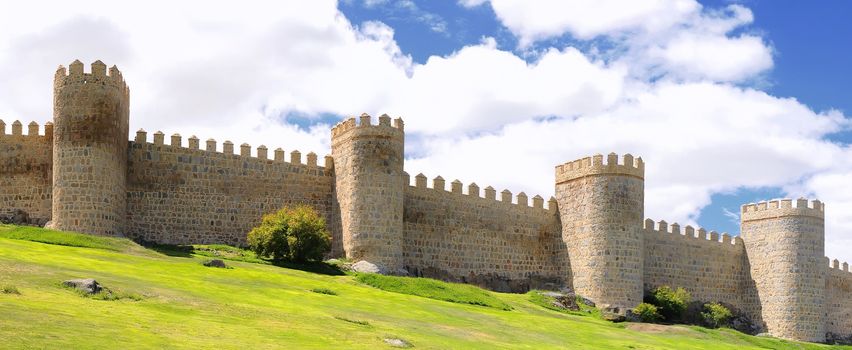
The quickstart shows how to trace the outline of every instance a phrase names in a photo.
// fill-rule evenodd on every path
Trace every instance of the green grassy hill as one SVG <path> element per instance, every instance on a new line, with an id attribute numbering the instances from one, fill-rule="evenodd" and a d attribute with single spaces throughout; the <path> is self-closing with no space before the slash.
<path id="1" fill-rule="evenodd" d="M 459 286 L 421 279 L 398 279 L 376 282 L 375 278 L 324 274 L 263 264 L 234 252 L 225 252 L 228 256 L 246 261 L 225 260 L 233 269 L 208 268 L 200 264 L 217 249 L 179 250 L 149 250 L 126 240 L 0 225 L 0 347 L 13 349 L 176 348 L 254 349 L 299 348 L 372 349 L 391 348 L 385 338 L 401 339 L 420 349 L 493 349 L 497 348 L 562 349 L 825 349 L 833 347 L 749 336 L 730 330 L 710 330 L 697 327 L 614 324 L 589 316 L 559 313 L 532 303 L 529 295 L 493 293 L 466 286 Z M 75 278 L 94 278 L 120 295 L 142 296 L 115 300 L 95 300 L 60 286 L 61 281 Z M 429 296 L 446 299 L 456 298 L 464 304 L 381 290 L 366 283 L 413 293 L 405 288 L 438 290 Z"/>

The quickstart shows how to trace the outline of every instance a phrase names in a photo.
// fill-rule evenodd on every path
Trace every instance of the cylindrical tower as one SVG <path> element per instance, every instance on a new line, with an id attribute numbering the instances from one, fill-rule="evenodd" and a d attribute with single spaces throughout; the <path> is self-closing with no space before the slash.
<path id="1" fill-rule="evenodd" d="M 797 199 L 795 208 L 790 198 L 742 206 L 741 231 L 759 304 L 759 315 L 768 333 L 778 337 L 803 341 L 820 342 L 825 341 L 825 274 L 826 266 L 824 254 L 824 205 L 815 199 L 809 208 L 807 199 Z"/>
<path id="2" fill-rule="evenodd" d="M 371 125 L 370 115 L 362 114 L 358 125 L 353 117 L 332 128 L 332 151 L 336 180 L 336 197 L 339 205 L 342 230 L 342 247 L 346 257 L 357 261 L 364 260 L 382 267 L 389 273 L 397 273 L 403 266 L 402 249 L 403 227 L 403 196 L 405 187 L 403 170 L 404 156 L 404 135 L 402 119 L 396 119 L 391 126 L 391 118 L 386 115 L 379 116 L 379 125 Z"/>
<path id="3" fill-rule="evenodd" d="M 556 194 L 562 225 L 562 237 L 567 247 L 575 292 L 594 301 L 600 307 L 622 313 L 642 302 L 643 294 L 643 254 L 644 240 L 642 234 L 642 227 L 644 212 L 644 164 L 641 158 L 634 160 L 633 155 L 625 154 L 623 164 L 619 164 L 618 156 L 613 153 L 608 155 L 605 165 L 601 154 L 556 166 Z"/>
<path id="4" fill-rule="evenodd" d="M 129 91 L 118 69 L 114 66 L 107 71 L 106 65 L 99 60 L 91 64 L 91 73 L 84 73 L 84 65 L 79 61 L 73 61 L 66 75 L 66 69 L 60 66 L 55 75 L 54 89 L 53 188 L 52 219 L 51 228 L 102 235 L 123 235 L 126 214 L 126 184 L 129 117 Z"/>

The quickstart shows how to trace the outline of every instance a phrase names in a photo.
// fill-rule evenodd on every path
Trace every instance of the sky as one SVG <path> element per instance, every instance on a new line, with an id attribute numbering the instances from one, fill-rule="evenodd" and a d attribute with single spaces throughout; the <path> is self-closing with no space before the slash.
<path id="1" fill-rule="evenodd" d="M 852 25 L 844 18 L 852 9 L 852 3 L 775 0 L 709 1 L 683 0 L 455 0 L 433 1 L 402 0 L 280 1 L 248 0 L 236 4 L 195 0 L 178 2 L 151 1 L 118 5 L 112 1 L 82 0 L 69 7 L 42 1 L 0 2 L 0 119 L 45 122 L 52 117 L 52 76 L 57 66 L 79 59 L 88 64 L 98 59 L 120 68 L 131 89 L 131 128 L 219 140 L 323 154 L 330 154 L 330 128 L 335 122 L 364 113 L 404 118 L 406 126 L 406 172 L 487 186 L 549 198 L 554 192 L 554 165 L 598 153 L 630 153 L 646 161 L 645 215 L 649 218 L 738 234 L 740 205 L 775 198 L 818 198 L 826 203 L 826 256 L 852 262 L 852 135 L 850 86 L 852 50 L 842 39 L 852 37 Z"/>

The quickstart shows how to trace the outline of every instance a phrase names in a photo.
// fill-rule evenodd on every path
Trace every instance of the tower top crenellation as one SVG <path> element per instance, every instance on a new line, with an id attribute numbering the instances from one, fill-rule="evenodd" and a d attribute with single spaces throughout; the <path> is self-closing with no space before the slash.
<path id="1" fill-rule="evenodd" d="M 129 95 L 129 90 L 120 70 L 115 65 L 108 69 L 106 64 L 99 60 L 93 62 L 90 66 L 90 70 L 88 73 L 84 71 L 85 67 L 81 61 L 76 60 L 69 65 L 68 69 L 61 65 L 56 70 L 54 81 L 54 88 L 56 89 L 68 86 L 98 83 L 107 86 L 112 86 L 122 91 L 125 95 Z"/>
<path id="2" fill-rule="evenodd" d="M 622 158 L 624 162 L 619 163 L 619 156 L 613 152 L 606 156 L 606 162 L 604 162 L 604 156 L 600 154 L 565 163 L 556 167 L 556 182 L 561 183 L 588 176 L 607 174 L 625 175 L 644 179 L 644 170 L 645 166 L 641 157 L 635 158 L 630 154 L 625 154 Z"/>
<path id="3" fill-rule="evenodd" d="M 386 113 L 379 117 L 379 123 L 374 125 L 372 122 L 372 117 L 364 112 L 359 118 L 351 117 L 343 121 L 336 124 L 331 130 L 332 140 L 333 144 L 339 142 L 338 140 L 348 139 L 352 135 L 371 135 L 402 138 L 404 134 L 404 123 L 402 118 L 391 119 Z"/>

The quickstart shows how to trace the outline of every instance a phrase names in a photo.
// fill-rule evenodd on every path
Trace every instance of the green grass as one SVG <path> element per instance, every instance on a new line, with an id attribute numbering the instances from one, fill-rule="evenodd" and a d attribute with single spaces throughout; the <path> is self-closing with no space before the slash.
<path id="1" fill-rule="evenodd" d="M 23 240 L 59 245 L 111 250 L 116 251 L 126 251 L 137 245 L 128 240 L 109 237 L 102 237 L 70 232 L 65 232 L 42 229 L 42 228 L 26 226 L 17 226 L 0 224 L 0 238 Z"/>
<path id="2" fill-rule="evenodd" d="M 388 276 L 364 273 L 355 275 L 356 280 L 360 282 L 379 289 L 392 292 L 414 295 L 434 299 L 456 303 L 484 306 L 509 311 L 512 307 L 490 293 L 480 288 L 474 286 L 463 284 L 449 283 L 431 279 L 423 278 Z"/>
<path id="3" fill-rule="evenodd" d="M 28 234 L 11 240 L 5 233 L 18 228 L 2 227 L 0 238 L 0 285 L 14 285 L 22 295 L 0 294 L 0 348 L 154 349 L 386 349 L 391 346 L 383 339 L 404 339 L 418 349 L 739 349 L 852 349 L 753 337 L 727 329 L 716 330 L 685 326 L 664 326 L 665 332 L 648 333 L 631 330 L 630 324 L 613 324 L 593 317 L 558 312 L 544 308 L 530 301 L 530 295 L 494 293 L 477 289 L 477 293 L 509 305 L 513 310 L 449 302 L 383 290 L 359 282 L 355 276 L 325 274 L 242 261 L 229 261 L 236 269 L 209 269 L 199 263 L 209 257 L 192 254 L 173 256 L 141 248 L 126 240 L 107 240 L 118 244 L 109 249 L 98 243 L 96 249 L 70 245 L 44 244 L 26 240 L 22 237 L 61 244 L 80 240 L 74 235 L 60 234 L 28 228 Z M 142 298 L 120 298 L 104 301 L 82 296 L 58 286 L 62 280 L 93 277 L 105 287 Z M 320 287 L 338 292 L 337 298 L 310 290 Z"/>

